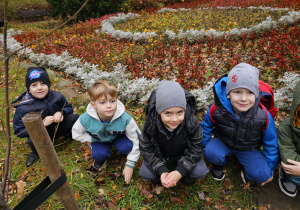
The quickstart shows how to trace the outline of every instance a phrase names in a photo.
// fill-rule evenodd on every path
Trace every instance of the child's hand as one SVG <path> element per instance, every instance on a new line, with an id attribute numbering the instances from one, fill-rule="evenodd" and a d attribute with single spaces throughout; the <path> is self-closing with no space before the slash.
<path id="1" fill-rule="evenodd" d="M 182 175 L 176 170 L 169 173 L 169 174 L 166 178 L 166 180 L 170 183 L 170 187 L 172 187 L 176 186 L 177 182 L 182 178 Z"/>
<path id="2" fill-rule="evenodd" d="M 274 173 L 271 178 L 270 178 L 265 182 L 260 184 L 260 186 L 263 186 L 267 183 L 272 181 L 274 176 Z"/>
<path id="3" fill-rule="evenodd" d="M 169 172 L 164 172 L 166 173 L 161 174 L 160 181 L 161 179 L 161 183 L 164 187 L 168 188 L 168 184 L 169 184 L 166 180 L 167 175 L 168 177 Z"/>
<path id="4" fill-rule="evenodd" d="M 163 173 L 161 176 L 161 181 L 163 186 L 167 188 L 173 187 L 177 185 L 177 182 L 181 179 L 182 175 L 177 171 L 173 171 L 169 173 Z"/>
<path id="5" fill-rule="evenodd" d="M 300 162 L 295 161 L 290 159 L 286 159 L 288 160 L 286 161 L 292 165 L 284 164 L 281 160 L 281 165 L 283 169 L 286 173 L 287 174 L 289 174 L 295 176 L 300 176 Z"/>
<path id="6" fill-rule="evenodd" d="M 125 166 L 123 172 L 124 179 L 127 185 L 128 184 L 129 184 L 130 181 L 133 173 L 133 168 L 131 168 L 127 166 Z"/>
<path id="7" fill-rule="evenodd" d="M 48 116 L 44 118 L 43 121 L 45 127 L 46 127 L 53 123 L 54 121 L 54 116 Z"/>
<path id="8" fill-rule="evenodd" d="M 57 112 L 52 116 L 54 117 L 54 121 L 55 123 L 59 123 L 59 122 L 63 121 L 63 116 L 61 112 Z"/>

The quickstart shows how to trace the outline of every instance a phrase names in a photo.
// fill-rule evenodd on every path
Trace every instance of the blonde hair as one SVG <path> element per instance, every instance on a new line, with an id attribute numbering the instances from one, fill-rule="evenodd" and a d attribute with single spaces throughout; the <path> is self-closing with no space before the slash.
<path id="1" fill-rule="evenodd" d="M 88 93 L 92 101 L 95 101 L 103 96 L 107 97 L 109 95 L 112 97 L 117 97 L 117 91 L 116 87 L 108 82 L 109 81 L 103 80 L 98 80 L 88 89 Z"/>

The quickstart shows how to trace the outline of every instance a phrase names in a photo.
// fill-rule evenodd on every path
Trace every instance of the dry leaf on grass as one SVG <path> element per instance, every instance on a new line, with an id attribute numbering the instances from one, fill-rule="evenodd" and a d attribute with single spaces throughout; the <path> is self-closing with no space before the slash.
<path id="1" fill-rule="evenodd" d="M 17 189 L 18 199 L 21 199 L 23 194 L 24 194 L 25 188 L 24 187 L 26 186 L 26 182 L 22 181 L 24 180 L 19 180 L 21 181 L 16 182 Z"/>
<path id="2" fill-rule="evenodd" d="M 205 198 L 206 202 L 206 206 L 212 205 L 211 204 L 211 199 L 208 197 Z"/>
<path id="3" fill-rule="evenodd" d="M 201 200 L 205 200 L 205 194 L 203 192 L 199 192 L 198 195 L 199 199 Z"/>
<path id="4" fill-rule="evenodd" d="M 171 199 L 172 203 L 175 204 L 184 204 L 184 202 L 182 198 L 178 196 L 172 196 Z"/>
<path id="5" fill-rule="evenodd" d="M 98 189 L 98 190 L 100 196 L 104 195 L 105 191 L 104 193 L 104 189 L 100 189 L 102 188 Z"/>
<path id="6" fill-rule="evenodd" d="M 75 199 L 78 201 L 80 197 L 78 190 L 74 195 Z"/>
<path id="7" fill-rule="evenodd" d="M 156 187 L 154 188 L 156 189 L 154 189 L 156 193 L 156 194 L 160 194 L 164 189 L 164 187 L 160 186 Z"/>

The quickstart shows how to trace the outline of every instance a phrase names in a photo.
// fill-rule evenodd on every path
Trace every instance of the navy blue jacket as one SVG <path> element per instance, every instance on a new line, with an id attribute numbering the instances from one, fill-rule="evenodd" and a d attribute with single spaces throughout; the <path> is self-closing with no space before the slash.
<path id="1" fill-rule="evenodd" d="M 11 103 L 16 109 L 13 119 L 14 134 L 21 138 L 30 137 L 26 129 L 22 120 L 25 114 L 32 112 L 37 112 L 41 113 L 42 120 L 47 116 L 53 116 L 57 112 L 63 111 L 63 116 L 64 118 L 68 115 L 73 113 L 73 109 L 71 104 L 67 100 L 61 93 L 53 90 L 49 90 L 49 92 L 45 98 L 46 99 L 38 99 L 33 96 L 29 93 L 25 92 L 15 100 Z"/>

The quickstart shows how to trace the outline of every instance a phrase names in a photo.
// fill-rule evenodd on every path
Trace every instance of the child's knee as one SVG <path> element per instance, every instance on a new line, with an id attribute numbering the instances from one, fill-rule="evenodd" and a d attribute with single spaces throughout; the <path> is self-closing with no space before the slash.
<path id="1" fill-rule="evenodd" d="M 121 147 L 120 145 L 117 149 L 120 154 L 129 154 L 131 152 L 133 145 L 134 144 L 130 141 L 126 141 L 124 142 L 123 143 Z"/>
<path id="2" fill-rule="evenodd" d="M 98 161 L 103 161 L 107 159 L 109 156 L 110 158 L 110 152 L 106 152 L 98 150 L 94 151 L 92 151 L 92 158 Z"/>
<path id="3" fill-rule="evenodd" d="M 226 160 L 226 155 L 221 154 L 223 153 L 217 152 L 215 151 L 217 150 L 211 149 L 207 149 L 206 147 L 204 155 L 207 161 L 214 164 L 218 165 L 222 165 L 226 164 L 227 158 Z"/>
<path id="4" fill-rule="evenodd" d="M 247 176 L 252 180 L 258 183 L 263 183 L 265 182 L 273 176 L 273 175 L 272 171 L 267 169 L 268 168 L 263 168 L 265 169 L 252 170 L 248 172 L 246 170 L 246 176 Z"/>

